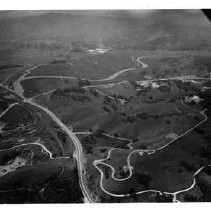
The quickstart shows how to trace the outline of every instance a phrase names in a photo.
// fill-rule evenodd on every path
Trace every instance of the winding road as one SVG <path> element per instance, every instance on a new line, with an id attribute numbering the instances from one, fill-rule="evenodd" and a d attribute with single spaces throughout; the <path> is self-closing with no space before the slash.
<path id="1" fill-rule="evenodd" d="M 21 84 L 23 80 L 43 78 L 58 78 L 62 79 L 67 78 L 76 79 L 75 77 L 57 76 L 34 76 L 26 77 L 31 71 L 36 69 L 39 65 L 33 67 L 29 69 L 20 77 L 13 83 L 14 91 L 3 85 L 0 86 L 16 94 L 22 98 L 23 102 L 40 109 L 50 116 L 53 121 L 68 135 L 74 144 L 75 148 L 74 157 L 76 157 L 79 176 L 80 184 L 82 191 L 84 195 L 84 200 L 91 203 L 95 202 L 86 186 L 84 171 L 83 169 L 84 165 L 84 157 L 82 147 L 80 142 L 75 133 L 74 133 L 51 111 L 45 107 L 37 103 L 32 99 L 36 98 L 34 97 L 30 99 L 24 97 L 24 90 Z M 94 167 L 100 172 L 100 187 L 106 194 L 117 197 L 122 197 L 129 196 L 128 194 L 120 195 L 109 192 L 105 190 L 103 184 L 104 174 L 102 170 L 98 166 L 98 164 L 104 164 L 112 169 L 112 178 L 118 181 L 123 181 L 130 178 L 132 176 L 133 168 L 130 161 L 132 155 L 138 152 L 141 154 L 146 153 L 149 155 L 154 153 L 166 147 L 183 136 L 187 134 L 207 120 L 207 116 L 205 114 L 206 109 L 199 113 L 204 116 L 204 119 L 199 123 L 188 130 L 176 138 L 159 148 L 155 150 L 134 150 L 128 155 L 127 160 L 127 164 L 126 168 L 128 169 L 130 173 L 128 177 L 122 179 L 118 179 L 114 177 L 115 172 L 114 168 L 108 164 L 104 163 L 110 156 L 111 152 L 116 149 L 121 149 L 119 148 L 112 148 L 108 151 L 108 155 L 105 159 L 95 160 L 93 162 Z M 187 191 L 191 189 L 195 186 L 195 175 L 199 173 L 205 166 L 203 166 L 194 173 L 193 180 L 193 184 L 189 188 L 185 189 L 172 193 L 153 190 L 149 190 L 137 192 L 136 194 L 140 194 L 148 192 L 155 192 L 169 194 L 174 196 L 173 202 L 177 202 L 178 201 L 176 196 L 180 193 Z M 176 77 L 160 79 L 154 79 L 150 80 L 138 81 L 139 83 L 144 82 L 151 82 L 173 80 L 182 80 L 187 79 L 192 80 L 209 79 L 211 78 L 198 78 L 193 76 L 181 77 Z M 92 81 L 109 81 L 113 80 L 122 74 L 126 72 L 136 70 L 136 67 L 121 70 L 113 74 L 106 78 L 98 80 L 89 80 Z M 149 66 L 140 60 L 143 58 L 148 58 L 146 57 L 138 57 L 136 60 L 138 66 L 142 65 L 142 68 L 146 68 Z M 52 153 L 43 145 L 39 143 L 28 143 L 31 144 L 36 144 L 41 146 L 45 152 L 47 152 L 52 159 Z M 11 108 L 18 103 L 10 105 L 0 116 L 1 117 Z M 105 85 L 97 85 L 100 86 L 111 86 L 122 83 L 126 82 L 128 81 L 122 81 L 118 83 L 109 84 Z M 49 91 L 43 94 L 49 94 L 52 91 Z M 92 87 L 97 87 L 95 86 L 88 86 L 85 88 Z M 122 140 L 130 140 L 126 139 L 119 137 Z M 108 133 L 104 135 L 110 136 Z"/>
<path id="2" fill-rule="evenodd" d="M 84 194 L 84 196 L 88 201 L 93 202 L 92 198 L 91 198 L 85 185 L 83 179 L 84 179 L 83 170 L 83 154 L 82 147 L 79 140 L 73 132 L 64 124 L 61 121 L 55 114 L 48 109 L 41 105 L 40 105 L 33 101 L 29 100 L 25 100 L 25 102 L 42 110 L 50 116 L 52 120 L 56 122 L 63 131 L 70 137 L 73 142 L 76 149 L 74 156 L 77 160 L 78 166 L 78 173 L 81 175 L 78 177 L 82 178 L 80 180 L 80 185 Z"/>
<path id="3" fill-rule="evenodd" d="M 135 70 L 138 68 L 136 67 L 141 65 L 141 68 L 146 68 L 149 66 L 140 60 L 140 59 L 145 58 L 149 58 L 147 57 L 139 57 L 136 59 L 137 65 L 137 66 L 132 68 L 128 68 L 126 69 L 120 70 L 117 72 L 111 75 L 106 78 L 98 80 L 89 80 L 92 81 L 96 81 L 100 82 L 113 80 L 122 74 L 126 72 Z M 133 61 L 133 56 L 132 59 Z"/>
<path id="4" fill-rule="evenodd" d="M 21 85 L 21 81 L 23 81 L 24 80 L 26 75 L 27 75 L 33 70 L 37 68 L 37 66 L 27 70 L 24 74 L 13 83 L 15 91 L 13 91 L 7 87 L 5 87 L 7 90 L 11 92 L 16 94 L 22 98 L 24 103 L 27 103 L 33 106 L 42 110 L 51 117 L 52 120 L 57 123 L 62 130 L 68 135 L 74 144 L 74 145 L 76 149 L 74 153 L 74 157 L 76 158 L 77 162 L 80 184 L 82 191 L 84 195 L 84 201 L 86 201 L 92 203 L 94 202 L 93 198 L 91 197 L 85 184 L 83 170 L 83 160 L 84 162 L 82 147 L 79 140 L 71 130 L 64 124 L 61 121 L 55 114 L 48 109 L 32 100 L 24 97 L 23 95 L 24 91 Z M 42 145 L 42 148 L 50 154 L 50 158 L 52 158 L 52 154 L 47 149 L 44 145 L 43 145 L 39 143 L 30 143 L 33 144 L 37 144 L 41 146 Z M 8 110 L 18 103 L 16 103 L 11 105 L 3 112 L 0 117 L 5 114 Z"/>

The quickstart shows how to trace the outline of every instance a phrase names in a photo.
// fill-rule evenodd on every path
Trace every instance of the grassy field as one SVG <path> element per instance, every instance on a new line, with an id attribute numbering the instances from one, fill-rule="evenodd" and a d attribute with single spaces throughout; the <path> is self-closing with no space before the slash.
<path id="1" fill-rule="evenodd" d="M 166 148 L 153 154 L 149 155 L 140 156 L 139 154 L 133 155 L 131 161 L 134 168 L 133 175 L 131 178 L 123 182 L 118 182 L 110 178 L 110 174 L 104 182 L 107 190 L 112 191 L 118 193 L 125 193 L 130 191 L 130 188 L 136 189 L 137 191 L 149 189 L 152 189 L 170 192 L 175 192 L 175 191 L 187 188 L 192 184 L 193 178 L 193 174 L 202 166 L 210 163 L 210 157 L 202 155 L 209 151 L 208 144 L 209 146 L 209 139 L 203 139 L 203 136 L 195 132 L 182 138 Z M 101 168 L 104 170 L 111 170 L 102 165 Z M 193 145 L 190 147 L 189 145 Z"/>
<path id="2" fill-rule="evenodd" d="M 37 78 L 39 79 L 35 79 L 23 80 L 21 83 L 24 89 L 24 96 L 29 97 L 33 97 L 47 92 L 55 89 L 69 87 L 74 86 L 78 84 L 78 81 L 74 79 L 61 79 L 49 78 L 51 79 L 45 78 Z"/>
<path id="3" fill-rule="evenodd" d="M 110 158 L 106 162 L 115 168 L 115 178 L 124 178 L 129 175 L 129 171 L 124 171 L 128 155 L 132 150 L 128 144 L 135 149 L 156 149 L 177 137 L 204 119 L 204 117 L 198 112 L 208 105 L 206 100 L 198 104 L 192 102 L 187 104 L 184 101 L 187 96 L 191 97 L 195 95 L 209 98 L 202 90 L 204 86 L 209 88 L 210 84 L 204 81 L 200 83 L 195 83 L 176 81 L 147 83 L 133 82 L 139 80 L 146 80 L 146 76 L 150 75 L 154 78 L 192 74 L 201 76 L 209 71 L 209 57 L 196 54 L 182 54 L 154 52 L 155 56 L 141 59 L 145 63 L 150 65 L 145 70 L 140 67 L 131 72 L 125 73 L 110 82 L 114 83 L 124 79 L 128 81 L 107 87 L 99 86 L 84 89 L 83 86 L 100 84 L 99 82 L 87 81 L 76 78 L 103 79 L 122 69 L 133 67 L 137 64 L 131 60 L 131 56 L 137 57 L 151 54 L 147 52 L 128 51 L 124 52 L 114 51 L 107 54 L 93 56 L 86 54 L 75 55 L 62 63 L 50 64 L 51 60 L 31 72 L 30 76 L 46 75 L 51 76 L 73 76 L 77 79 L 53 78 L 43 78 L 29 79 L 22 81 L 25 97 L 32 97 L 37 96 L 35 100 L 49 109 L 71 129 L 75 132 L 90 132 L 90 134 L 77 135 L 82 145 L 86 160 L 85 168 L 87 185 L 97 200 L 122 202 L 123 200 L 111 197 L 102 192 L 99 185 L 100 178 L 98 170 L 91 164 L 95 160 L 105 158 L 110 148 L 120 148 L 113 151 Z M 133 176 L 126 181 L 118 182 L 111 178 L 111 169 L 103 165 L 98 165 L 105 173 L 104 185 L 109 192 L 118 193 L 131 193 L 131 197 L 126 198 L 129 200 L 143 200 L 145 195 L 135 197 L 134 192 L 147 189 L 154 189 L 172 192 L 191 185 L 193 174 L 197 168 L 210 162 L 209 150 L 207 139 L 201 138 L 205 127 L 197 129 L 186 137 L 183 137 L 166 148 L 151 155 L 140 156 L 139 154 L 132 155 L 131 162 L 134 168 Z M 52 154 L 54 158 L 66 156 L 72 158 L 74 147 L 69 137 L 43 112 L 24 103 L 13 108 L 0 119 L 6 124 L 1 135 L 0 149 L 10 148 L 18 144 L 36 142 L 43 144 Z M 37 183 L 41 186 L 49 180 L 53 183 L 61 172 L 64 162 L 54 159 L 55 163 L 48 159 L 50 154 L 43 153 L 38 145 L 34 145 L 21 148 L 17 151 L 12 150 L 5 155 L 13 160 L 21 154 L 22 149 L 29 150 L 33 157 L 34 165 L 21 167 L 5 176 L 7 180 L 14 179 L 16 188 L 25 184 L 21 182 L 15 182 L 25 173 L 30 176 L 25 185 L 33 186 Z M 152 194 L 149 199 L 156 201 L 160 199 L 168 200 L 169 198 Z M 40 174 L 39 180 L 31 180 L 31 174 L 35 171 Z M 50 173 L 44 174 L 38 170 L 36 163 L 40 169 L 47 167 Z M 3 105 L 2 112 L 12 101 L 8 101 Z M 0 185 L 6 187 L 5 182 L 0 180 Z M 15 95 L 10 99 L 3 100 L 18 100 Z M 49 192 L 53 193 L 54 189 L 52 185 Z M 5 91 L 2 96 L 9 95 Z M 100 83 L 105 85 L 109 81 Z M 46 200 L 51 200 L 48 195 Z M 194 146 L 189 148 L 190 143 Z M 125 138 L 130 140 L 121 140 Z"/>
<path id="4" fill-rule="evenodd" d="M 79 77 L 87 79 L 102 79 L 120 70 L 131 67 L 135 66 L 135 63 L 132 61 L 131 56 L 123 52 L 115 52 L 115 51 L 110 53 L 101 55 L 88 55 L 81 58 L 76 58 L 66 63 L 62 64 L 49 64 L 41 66 L 37 68 L 30 74 L 28 76 L 46 75 L 67 76 L 75 77 Z"/>
<path id="5" fill-rule="evenodd" d="M 4 170 L 0 172 L 0 195 L 1 193 L 0 203 L 25 203 L 29 202 L 38 203 L 52 203 L 63 202 L 68 203 L 73 202 L 83 202 L 83 195 L 78 183 L 78 174 L 75 161 L 72 157 L 74 149 L 74 145 L 67 135 L 61 130 L 55 122 L 50 119 L 48 115 L 40 110 L 28 105 L 24 103 L 19 104 L 10 109 L 6 114 L 2 116 L 1 121 L 7 125 L 2 130 L 0 144 L 0 149 L 8 149 L 1 151 L 0 157 L 0 170 Z M 51 158 L 61 157 L 57 159 L 53 159 Z"/>
<path id="6" fill-rule="evenodd" d="M 17 105 L 11 108 L 0 120 L 7 125 L 2 129 L 4 133 L 1 133 L 1 137 L 0 146 L 2 149 L 25 143 L 38 142 L 46 146 L 46 148 L 52 152 L 53 157 L 62 156 L 72 156 L 72 152 L 74 151 L 74 147 L 68 136 L 59 128 L 57 124 L 50 119 L 45 113 L 39 110 L 34 109 L 34 107 L 23 105 Z"/>
<path id="7" fill-rule="evenodd" d="M 165 137 L 170 133 L 175 133 L 179 135 L 184 132 L 203 119 L 199 113 L 188 108 L 177 98 L 182 96 L 175 89 L 173 84 L 168 84 L 170 88 L 168 89 L 164 99 L 159 89 L 157 96 L 153 91 L 155 89 L 146 89 L 146 95 L 137 95 L 137 91 L 132 88 L 131 86 L 128 88 L 130 92 L 134 92 L 134 98 L 130 98 L 127 102 L 122 104 L 116 97 L 110 99 L 105 96 L 100 94 L 94 95 L 92 90 L 86 90 L 75 87 L 76 88 L 70 88 L 62 89 L 41 97 L 38 100 L 53 111 L 64 123 L 72 127 L 76 131 L 86 131 L 90 130 L 95 132 L 99 131 L 118 136 L 134 140 L 134 147 L 137 148 L 144 146 L 150 147 L 154 144 L 155 147 L 169 140 Z M 154 99 L 149 99 L 148 94 L 152 95 Z M 125 91 L 121 93 L 127 92 L 127 85 Z M 175 91 L 175 99 L 173 94 Z"/>
<path id="8" fill-rule="evenodd" d="M 142 69 L 140 65 L 135 71 L 130 71 L 123 74 L 114 80 L 114 82 L 125 80 L 137 81 L 140 80 L 146 80 L 150 78 L 152 79 L 161 78 L 174 77 L 187 75 L 204 76 L 204 74 L 208 73 L 211 65 L 210 60 L 210 55 L 201 53 L 197 54 L 183 54 L 179 53 L 177 56 L 169 54 L 168 55 L 164 55 L 160 54 L 156 54 L 145 58 L 140 59 L 145 63 L 148 64 L 148 68 Z"/>

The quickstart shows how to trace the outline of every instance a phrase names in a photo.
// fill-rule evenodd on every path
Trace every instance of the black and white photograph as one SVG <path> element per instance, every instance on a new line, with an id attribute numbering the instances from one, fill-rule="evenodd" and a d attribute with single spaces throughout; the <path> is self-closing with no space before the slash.
<path id="1" fill-rule="evenodd" d="M 211 202 L 211 26 L 209 9 L 83 9 L 79 10 L 71 9 L 55 10 L 0 10 L 0 209 L 2 204 L 35 204 L 118 203 L 168 203 Z"/>

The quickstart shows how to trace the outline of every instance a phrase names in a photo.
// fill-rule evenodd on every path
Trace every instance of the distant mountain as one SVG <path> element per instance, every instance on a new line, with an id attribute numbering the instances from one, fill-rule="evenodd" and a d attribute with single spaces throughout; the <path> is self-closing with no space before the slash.
<path id="1" fill-rule="evenodd" d="M 93 42 L 114 47 L 122 48 L 145 49 L 152 50 L 156 49 L 185 50 L 197 50 L 206 49 L 211 47 L 211 25 L 210 23 L 203 13 L 197 10 L 148 10 L 120 10 L 118 11 L 8 11 L 0 12 L 0 41 L 20 40 L 29 39 L 45 39 L 43 38 L 62 40 L 68 39 L 72 41 L 89 42 Z"/>

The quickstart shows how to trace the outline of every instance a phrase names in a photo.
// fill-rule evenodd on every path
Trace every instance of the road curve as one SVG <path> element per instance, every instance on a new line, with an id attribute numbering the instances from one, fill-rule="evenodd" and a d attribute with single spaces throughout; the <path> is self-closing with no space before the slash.
<path id="1" fill-rule="evenodd" d="M 67 76 L 57 76 L 53 75 L 51 76 L 43 75 L 31 76 L 27 76 L 31 71 L 36 69 L 39 65 L 30 69 L 23 74 L 19 79 L 14 82 L 14 89 L 18 90 L 19 95 L 22 95 L 23 93 L 23 89 L 20 83 L 23 80 L 37 79 L 44 78 L 67 79 L 78 79 L 77 77 Z M 147 57 L 138 57 L 135 61 L 137 62 L 137 66 L 135 67 L 124 69 L 120 70 L 115 73 L 111 75 L 106 78 L 100 79 L 95 80 L 89 79 L 89 81 L 95 81 L 99 82 L 108 81 L 112 80 L 124 73 L 128 71 L 132 71 L 137 69 L 137 67 L 141 65 L 141 68 L 148 68 L 148 64 L 145 63 L 140 60 L 140 59 L 145 58 L 149 58 Z M 132 59 L 133 61 L 133 58 Z M 28 77 L 25 77 L 26 76 Z"/>
<path id="2" fill-rule="evenodd" d="M 130 195 L 128 194 L 117 194 L 111 193 L 106 190 L 103 185 L 104 174 L 102 170 L 98 167 L 98 163 L 106 166 L 110 168 L 112 171 L 111 178 L 117 181 L 124 181 L 128 179 L 132 176 L 133 170 L 130 159 L 132 155 L 136 153 L 141 152 L 141 156 L 143 153 L 147 153 L 149 155 L 155 153 L 155 152 L 163 149 L 166 147 L 179 139 L 190 132 L 194 129 L 202 124 L 207 121 L 208 118 L 205 113 L 206 109 L 199 111 L 195 109 L 190 107 L 187 105 L 181 100 L 181 103 L 185 106 L 193 111 L 199 112 L 204 118 L 204 119 L 183 133 L 181 134 L 176 138 L 164 145 L 154 150 L 141 150 L 139 149 L 131 151 L 127 158 L 127 164 L 126 168 L 130 171 L 128 177 L 119 179 L 120 178 L 115 178 L 115 169 L 110 165 L 104 162 L 105 161 L 109 159 L 110 157 L 111 152 L 116 149 L 120 149 L 121 151 L 121 148 L 111 148 L 108 152 L 108 154 L 106 158 L 98 160 L 94 160 L 93 163 L 94 167 L 100 172 L 100 186 L 102 190 L 102 191 L 111 196 L 118 197 L 126 197 Z M 142 194 L 148 192 L 153 192 L 162 193 L 173 196 L 173 202 L 179 202 L 177 199 L 177 195 L 183 192 L 189 191 L 191 189 L 195 186 L 195 177 L 203 168 L 207 166 L 206 164 L 205 166 L 203 166 L 194 173 L 193 178 L 193 182 L 190 187 L 183 189 L 182 190 L 170 193 L 171 192 L 162 192 L 158 190 L 153 190 L 155 189 L 141 191 L 136 193 L 137 194 Z M 211 165 L 207 165 L 210 166 L 211 166 Z"/>
<path id="3" fill-rule="evenodd" d="M 23 96 L 24 90 L 20 82 L 28 78 L 26 76 L 31 73 L 31 71 L 36 69 L 36 68 L 41 65 L 37 65 L 39 66 L 35 66 L 25 71 L 23 75 L 16 80 L 13 84 L 13 86 L 15 91 L 13 91 L 10 89 L 4 86 L 1 87 L 5 88 L 10 91 L 15 93 L 21 97 L 23 101 L 24 102 L 36 107 L 42 110 L 50 116 L 52 120 L 56 122 L 63 131 L 70 137 L 74 144 L 76 150 L 74 156 L 76 159 L 78 164 L 76 165 L 78 166 L 79 180 L 80 186 L 84 195 L 84 201 L 88 202 L 93 203 L 94 201 L 90 195 L 86 186 L 84 183 L 83 166 L 83 159 L 84 161 L 82 147 L 79 140 L 71 130 L 64 124 L 61 121 L 55 114 L 45 107 L 37 103 L 31 99 L 28 99 Z M 61 77 L 59 78 L 63 78 L 65 77 Z"/>
<path id="4" fill-rule="evenodd" d="M 86 185 L 84 184 L 83 165 L 83 154 L 82 147 L 79 140 L 73 132 L 69 130 L 69 128 L 64 124 L 61 121 L 55 114 L 48 109 L 41 105 L 36 103 L 36 102 L 29 100 L 24 100 L 24 102 L 36 107 L 42 110 L 50 116 L 52 120 L 56 122 L 63 131 L 70 137 L 73 142 L 76 149 L 75 157 L 77 160 L 78 164 L 78 170 L 80 181 L 80 185 L 83 193 L 86 200 L 92 203 L 94 202 L 94 201 L 89 194 Z"/>
<path id="5" fill-rule="evenodd" d="M 144 58 L 148 58 L 146 57 L 139 57 L 136 59 L 137 65 L 138 66 L 134 67 L 125 69 L 121 70 L 120 70 L 117 72 L 111 75 L 106 78 L 97 80 L 88 80 L 91 81 L 95 81 L 100 82 L 113 80 L 117 77 L 126 72 L 135 70 L 138 68 L 136 67 L 142 65 L 142 68 L 147 68 L 148 66 L 149 65 L 145 63 L 140 60 L 140 59 Z M 132 59 L 133 61 L 133 56 Z"/>
<path id="6" fill-rule="evenodd" d="M 24 102 L 36 107 L 42 110 L 50 116 L 71 139 L 75 146 L 76 150 L 74 156 L 77 160 L 78 171 L 79 175 L 79 179 L 80 185 L 84 195 L 86 201 L 95 202 L 89 194 L 88 190 L 84 181 L 83 166 L 83 153 L 81 144 L 79 140 L 73 132 L 64 124 L 61 121 L 55 114 L 48 109 L 32 100 L 24 98 L 23 93 L 23 89 L 21 85 L 22 80 L 43 78 L 61 78 L 59 79 L 72 78 L 72 79 L 75 77 L 57 76 L 38 76 L 24 77 L 27 75 L 33 70 L 36 69 L 37 66 L 27 70 L 24 74 L 13 83 L 15 91 L 12 90 L 4 86 L 3 87 L 17 94 L 22 98 Z M 180 77 L 176 77 L 160 79 L 151 79 L 153 80 L 136 81 L 140 83 L 145 82 L 167 81 L 170 80 L 201 80 L 199 79 L 206 80 L 206 79 L 210 80 L 210 78 L 200 78 L 193 76 L 184 76 Z M 102 190 L 108 194 L 112 196 L 121 197 L 128 196 L 126 195 L 117 195 L 107 192 L 103 187 L 103 177 L 104 175 L 100 168 L 96 165 L 106 159 L 104 159 L 100 160 L 94 160 L 93 165 L 97 168 L 101 175 L 100 180 L 100 185 Z M 134 68 L 130 68 L 121 70 L 110 76 L 106 78 L 98 80 L 89 80 L 92 81 L 108 81 L 114 79 L 125 72 L 135 70 L 135 66 Z M 174 195 L 174 201 L 176 201 L 176 195 L 182 192 L 187 191 L 192 188 L 195 184 L 195 178 L 193 184 L 190 188 L 186 189 L 174 193 L 162 192 L 164 193 Z M 204 115 L 205 119 L 195 126 L 187 131 L 183 135 L 188 133 L 201 124 L 207 120 L 204 110 L 200 114 Z M 140 59 L 148 57 L 137 57 L 136 61 L 138 65 L 142 65 L 142 68 L 147 68 L 148 66 L 147 64 L 143 63 Z M 135 151 L 129 154 L 127 162 L 128 162 L 128 168 L 130 171 L 130 177 L 132 174 L 132 168 L 130 164 L 130 158 Z M 137 192 L 136 194 L 141 194 L 145 192 L 156 192 L 163 193 L 155 190 L 148 190 L 146 191 Z M 123 83 L 128 81 L 120 81 L 122 82 L 111 84 L 107 84 L 107 86 L 112 85 Z M 171 142 L 156 150 L 160 150 L 172 143 Z M 112 168 L 112 178 L 114 178 L 114 171 Z M 113 149 L 109 151 L 107 158 L 110 156 L 110 153 Z M 200 169 L 194 175 L 200 172 L 203 168 Z M 149 154 L 154 152 L 156 151 L 149 151 Z M 86 88 L 91 87 L 90 85 Z M 101 86 L 106 86 L 105 84 Z"/>

